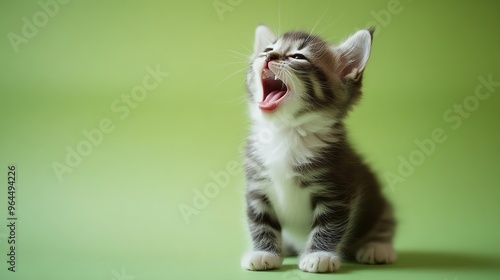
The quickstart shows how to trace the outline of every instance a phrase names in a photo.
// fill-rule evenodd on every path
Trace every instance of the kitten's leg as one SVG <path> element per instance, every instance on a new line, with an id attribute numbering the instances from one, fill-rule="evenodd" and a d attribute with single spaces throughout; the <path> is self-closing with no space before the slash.
<path id="1" fill-rule="evenodd" d="M 395 227 L 395 221 L 393 217 L 392 210 L 387 209 L 379 220 L 375 225 L 371 232 L 367 235 L 366 240 L 362 246 L 356 251 L 356 260 L 361 263 L 370 264 L 389 264 L 395 262 L 397 255 L 392 244 L 392 239 L 394 235 Z"/>
<path id="2" fill-rule="evenodd" d="M 241 262 L 242 267 L 249 270 L 269 270 L 278 269 L 281 265 L 283 260 L 282 255 L 281 224 L 278 221 L 270 203 L 266 196 L 255 191 L 251 191 L 247 193 L 247 215 L 253 246 L 253 250 L 245 255 Z"/>
<path id="3" fill-rule="evenodd" d="M 314 220 L 306 251 L 300 256 L 299 267 L 303 271 L 316 273 L 329 272 L 336 272 L 340 267 L 340 257 L 335 251 L 343 237 L 346 230 L 349 214 L 349 206 L 344 203 L 332 203 L 335 199 L 318 196 L 312 199 L 314 207 Z"/>

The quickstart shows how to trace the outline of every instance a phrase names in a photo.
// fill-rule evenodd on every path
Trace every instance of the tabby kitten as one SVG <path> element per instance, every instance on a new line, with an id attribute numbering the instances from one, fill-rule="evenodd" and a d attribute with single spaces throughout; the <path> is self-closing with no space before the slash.
<path id="1" fill-rule="evenodd" d="M 313 35 L 302 32 L 288 32 L 277 38 L 270 29 L 260 25 L 256 30 L 253 59 L 247 75 L 247 84 L 252 125 L 246 151 L 245 163 L 247 184 L 247 217 L 253 245 L 253 249 L 243 257 L 241 264 L 247 270 L 266 270 L 279 269 L 285 255 L 299 254 L 299 269 L 308 272 L 333 272 L 340 269 L 340 259 L 355 260 L 361 263 L 377 264 L 394 262 L 396 257 L 392 244 L 395 224 L 391 207 L 381 193 L 380 187 L 374 175 L 352 148 L 347 140 L 343 119 L 361 95 L 362 75 L 370 53 L 373 30 L 360 30 L 339 45 L 333 45 Z"/>

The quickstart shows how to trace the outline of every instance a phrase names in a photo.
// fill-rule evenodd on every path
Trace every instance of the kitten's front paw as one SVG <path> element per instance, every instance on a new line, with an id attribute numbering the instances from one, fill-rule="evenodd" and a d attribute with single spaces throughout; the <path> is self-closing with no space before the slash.
<path id="1" fill-rule="evenodd" d="M 264 251 L 255 251 L 246 254 L 243 258 L 241 262 L 242 267 L 248 270 L 258 270 L 256 271 L 265 270 L 271 270 L 280 268 L 282 263 L 282 258 L 276 254 Z"/>
<path id="2" fill-rule="evenodd" d="M 371 242 L 366 244 L 361 248 L 358 251 L 356 255 L 356 260 L 361 263 L 370 264 L 388 264 L 393 263 L 396 259 L 396 253 L 391 243 Z"/>
<path id="3" fill-rule="evenodd" d="M 319 251 L 321 252 L 315 252 L 303 254 L 300 258 L 299 265 L 300 269 L 306 272 L 320 273 L 329 272 L 333 272 L 337 271 L 340 267 L 340 258 L 335 254 L 331 252 Z"/>

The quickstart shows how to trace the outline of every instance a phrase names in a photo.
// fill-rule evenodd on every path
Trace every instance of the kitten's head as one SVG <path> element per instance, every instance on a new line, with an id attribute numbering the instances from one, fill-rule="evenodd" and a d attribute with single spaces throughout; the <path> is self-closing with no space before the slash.
<path id="1" fill-rule="evenodd" d="M 256 31 L 252 63 L 247 76 L 247 80 L 252 116 L 267 119 L 293 119 L 305 113 L 312 112 L 324 112 L 336 118 L 344 116 L 360 96 L 362 75 L 370 53 L 373 30 L 360 30 L 340 44 L 336 45 L 331 44 L 314 35 L 303 32 L 288 32 L 277 38 L 271 30 L 265 26 L 259 26 Z"/>

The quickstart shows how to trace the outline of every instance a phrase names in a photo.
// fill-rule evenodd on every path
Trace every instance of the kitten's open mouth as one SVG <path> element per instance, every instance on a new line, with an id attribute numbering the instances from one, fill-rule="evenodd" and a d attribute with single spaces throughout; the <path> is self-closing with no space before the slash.
<path id="1" fill-rule="evenodd" d="M 275 75 L 268 67 L 264 67 L 261 77 L 262 77 L 263 95 L 263 101 L 258 103 L 259 108 L 264 111 L 271 111 L 275 110 L 288 91 L 288 89 L 284 82 L 275 76 Z"/>

